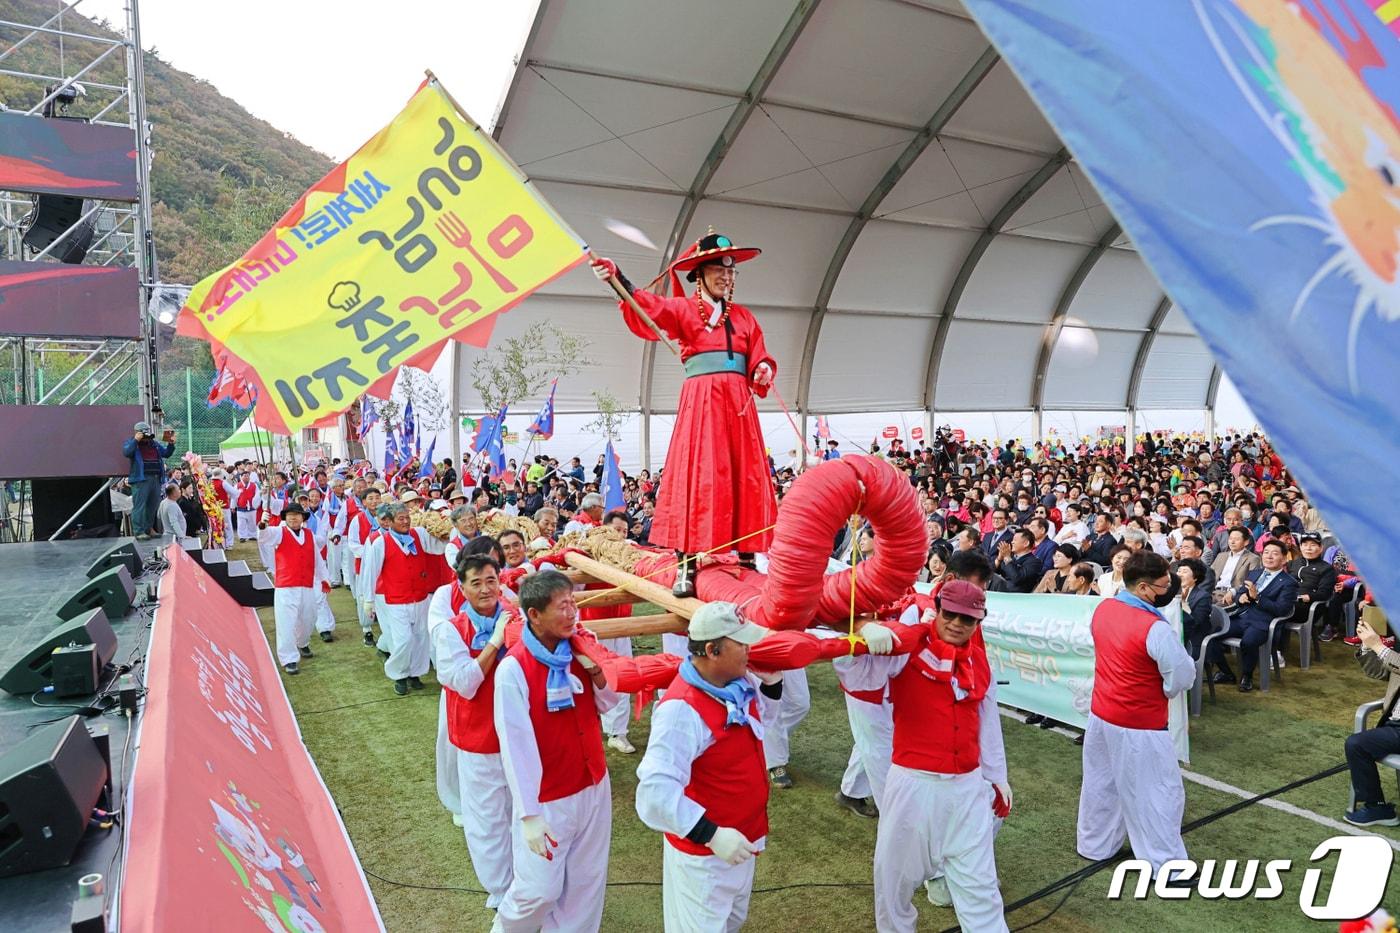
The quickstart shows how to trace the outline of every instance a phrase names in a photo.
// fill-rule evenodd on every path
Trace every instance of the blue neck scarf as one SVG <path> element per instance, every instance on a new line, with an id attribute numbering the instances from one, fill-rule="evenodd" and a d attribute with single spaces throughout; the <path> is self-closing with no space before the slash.
<path id="1" fill-rule="evenodd" d="M 487 617 L 475 611 L 469 603 L 465 603 L 463 607 L 471 622 L 475 633 L 470 646 L 471 650 L 475 652 L 482 651 L 493 634 L 496 626 L 500 621 L 502 613 L 498 602 L 494 616 Z"/>
<path id="2" fill-rule="evenodd" d="M 408 533 L 400 533 L 390 528 L 385 528 L 385 531 L 393 537 L 401 546 L 407 555 L 417 555 L 417 536 L 411 531 Z"/>
<path id="3" fill-rule="evenodd" d="M 756 697 L 756 691 L 748 680 L 742 677 L 734 679 L 723 687 L 718 687 L 703 678 L 694 666 L 691 658 L 687 657 L 680 666 L 679 673 L 684 681 L 722 703 L 727 709 L 726 727 L 732 725 L 749 725 L 748 710 L 750 704 Z"/>
<path id="4" fill-rule="evenodd" d="M 552 712 L 574 707 L 572 680 L 569 672 L 572 661 L 571 643 L 566 639 L 560 641 L 553 652 L 545 648 L 527 624 L 523 628 L 522 639 L 526 648 L 533 657 L 548 668 L 546 684 L 546 709 Z"/>
<path id="5" fill-rule="evenodd" d="M 1130 606 L 1152 613 L 1164 622 L 1168 621 L 1165 615 L 1158 609 L 1125 589 L 1120 589 L 1113 598 Z"/>

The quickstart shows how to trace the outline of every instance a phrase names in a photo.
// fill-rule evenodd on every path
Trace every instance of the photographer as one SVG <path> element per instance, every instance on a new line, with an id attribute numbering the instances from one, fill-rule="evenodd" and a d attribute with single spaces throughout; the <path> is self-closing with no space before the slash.
<path id="1" fill-rule="evenodd" d="M 147 541 L 151 536 L 151 530 L 165 477 L 164 459 L 173 455 L 175 434 L 173 430 L 166 430 L 160 442 L 157 441 L 148 422 L 142 421 L 135 424 L 133 437 L 124 441 L 123 454 L 131 463 L 128 480 L 132 493 L 132 530 L 136 538 Z"/>

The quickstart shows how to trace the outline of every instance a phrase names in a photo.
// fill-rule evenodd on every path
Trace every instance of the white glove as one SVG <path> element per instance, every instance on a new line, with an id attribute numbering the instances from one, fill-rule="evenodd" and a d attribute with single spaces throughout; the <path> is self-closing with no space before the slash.
<path id="1" fill-rule="evenodd" d="M 735 828 L 719 827 L 707 845 L 718 858 L 730 865 L 738 865 L 753 857 L 758 851 L 757 847 Z"/>
<path id="2" fill-rule="evenodd" d="M 488 644 L 498 649 L 502 648 L 505 638 L 505 632 L 506 628 L 505 619 L 498 620 L 496 626 L 488 640 Z"/>
<path id="3" fill-rule="evenodd" d="M 868 622 L 859 628 L 858 633 L 866 642 L 870 654 L 879 655 L 887 655 L 894 649 L 894 634 L 886 627 L 878 623 Z"/>
<path id="4" fill-rule="evenodd" d="M 521 818 L 521 827 L 523 839 L 530 851 L 539 856 L 552 861 L 553 856 L 552 849 L 558 847 L 558 842 L 552 837 L 550 828 L 541 816 L 529 816 Z"/>
<path id="5" fill-rule="evenodd" d="M 606 282 L 611 278 L 616 277 L 618 273 L 618 267 L 612 260 L 604 258 L 595 259 L 591 264 L 591 268 L 596 278 L 600 281 Z"/>
<path id="6" fill-rule="evenodd" d="M 755 368 L 754 377 L 754 381 L 756 385 L 765 386 L 771 384 L 773 376 L 773 371 L 770 365 L 766 362 L 762 362 Z"/>
<path id="7" fill-rule="evenodd" d="M 779 671 L 770 672 L 766 671 L 762 671 L 750 668 L 750 672 L 764 685 L 772 685 L 783 681 L 783 672 Z"/>

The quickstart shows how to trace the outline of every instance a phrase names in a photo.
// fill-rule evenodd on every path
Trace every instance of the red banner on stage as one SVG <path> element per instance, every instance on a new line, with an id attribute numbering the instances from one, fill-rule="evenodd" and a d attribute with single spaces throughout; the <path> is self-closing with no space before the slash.
<path id="1" fill-rule="evenodd" d="M 120 895 L 120 926 L 123 931 L 220 930 L 281 930 L 305 933 L 327 930 L 383 930 L 383 925 L 350 841 L 326 787 L 303 744 L 261 626 L 253 610 L 240 606 L 177 545 L 165 552 L 171 568 L 163 578 L 146 671 L 148 694 L 130 793 L 126 869 Z"/>

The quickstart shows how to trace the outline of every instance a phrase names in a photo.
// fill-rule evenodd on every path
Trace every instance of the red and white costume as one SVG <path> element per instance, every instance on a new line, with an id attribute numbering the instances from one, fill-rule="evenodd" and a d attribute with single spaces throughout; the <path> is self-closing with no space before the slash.
<path id="1" fill-rule="evenodd" d="M 237 532 L 239 541 L 258 539 L 257 512 L 259 504 L 259 488 L 253 473 L 240 480 L 235 489 L 234 503 L 237 517 Z"/>
<path id="2" fill-rule="evenodd" d="M 911 899 L 927 878 L 945 875 L 960 926 L 969 933 L 1007 930 L 998 886 L 993 844 L 995 828 L 993 806 L 996 792 L 989 782 L 1006 782 L 1006 764 L 995 687 L 979 632 L 964 649 L 956 650 L 938 640 L 931 623 L 920 622 L 911 654 L 858 657 L 842 679 L 850 690 L 876 690 L 888 684 L 894 713 L 893 759 L 882 798 L 874 864 L 876 927 L 882 931 L 914 931 L 918 916 Z"/>
<path id="3" fill-rule="evenodd" d="M 346 498 L 332 494 L 323 501 L 322 507 L 323 513 L 329 524 L 327 566 L 330 586 L 341 586 L 344 560 L 344 554 L 347 549 L 343 537 L 347 518 Z"/>
<path id="4" fill-rule="evenodd" d="M 351 527 L 363 510 L 359 500 L 352 494 L 345 498 L 345 507 L 341 514 L 339 529 L 341 537 L 340 553 L 341 563 L 341 579 L 358 601 L 359 597 L 357 586 L 358 573 L 355 568 L 356 555 L 351 548 L 349 534 Z"/>
<path id="5" fill-rule="evenodd" d="M 353 518 L 349 518 L 346 532 L 347 540 L 347 550 L 353 582 L 352 591 L 355 595 L 358 617 L 362 632 L 372 631 L 371 613 L 373 609 L 373 593 L 365 589 L 363 574 L 363 560 L 371 535 L 377 532 L 379 526 L 364 509 L 359 508 Z"/>
<path id="6" fill-rule="evenodd" d="M 1077 852 L 1095 861 L 1113 855 L 1128 837 L 1135 857 L 1150 862 L 1155 873 L 1167 860 L 1188 858 L 1180 828 L 1186 800 L 1175 745 L 1168 727 L 1169 701 L 1195 683 L 1195 664 L 1178 635 L 1159 615 L 1116 598 L 1102 601 L 1092 616 L 1091 628 L 1095 653 L 1095 677 L 1083 752 L 1083 773 L 1077 825 Z"/>
<path id="7" fill-rule="evenodd" d="M 606 736 L 627 736 L 631 709 L 631 697 L 627 694 L 619 694 L 618 702 L 602 714 L 602 728 Z M 613 606 L 592 607 L 585 605 L 578 609 L 580 622 L 596 621 L 631 617 L 633 608 L 631 604 L 620 604 Z M 628 658 L 633 657 L 633 646 L 630 637 L 599 639 L 600 644 L 616 655 Z M 609 585 L 605 583 L 595 583 L 584 587 L 585 591 L 609 589 Z"/>
<path id="8" fill-rule="evenodd" d="M 601 521 L 594 519 L 587 511 L 578 510 L 565 525 L 561 534 L 567 534 L 573 532 L 587 532 L 592 528 L 601 526 Z"/>
<path id="9" fill-rule="evenodd" d="M 299 648 L 307 647 L 317 618 L 318 599 L 325 576 L 323 563 L 320 557 L 320 545 L 311 529 L 305 526 L 296 533 L 284 524 L 261 529 L 258 536 L 259 546 L 268 546 L 274 551 L 277 570 L 274 577 L 274 611 L 277 660 L 284 665 L 299 662 Z"/>
<path id="10" fill-rule="evenodd" d="M 215 496 L 221 505 L 224 523 L 224 548 L 231 548 L 237 543 L 235 537 L 235 514 L 233 510 L 233 503 L 237 495 L 237 487 L 226 479 L 222 478 L 213 479 L 211 484 Z"/>
<path id="11" fill-rule="evenodd" d="M 429 624 L 433 658 L 445 703 L 446 729 L 451 746 L 451 764 L 457 777 L 454 787 L 461 801 L 459 808 L 467 846 L 477 878 L 488 893 L 487 907 L 498 908 L 513 879 L 511 829 L 511 796 L 505 776 L 493 714 L 497 664 L 484 674 L 470 643 L 477 634 L 466 611 L 453 611 L 449 617 L 442 609 L 462 608 L 465 602 L 458 586 L 443 587 L 434 595 Z M 502 603 L 496 625 L 505 625 L 519 614 Z"/>
<path id="12" fill-rule="evenodd" d="M 269 488 L 267 492 L 265 509 L 262 517 L 270 527 L 281 523 L 281 514 L 287 503 L 286 486 L 280 490 Z M 275 548 L 263 542 L 263 537 L 259 534 L 259 557 L 269 575 L 275 575 Z"/>
<path id="13" fill-rule="evenodd" d="M 439 560 L 445 545 L 420 527 L 413 527 L 408 532 L 417 544 L 411 555 L 388 530 L 373 536 L 363 559 L 362 571 L 365 593 L 374 595 L 373 607 L 386 637 L 390 654 L 384 665 L 386 676 L 391 680 L 422 676 L 429 668 L 430 648 L 427 630 L 427 611 L 435 569 L 430 561 Z"/>
<path id="14" fill-rule="evenodd" d="M 754 384 L 755 369 L 765 362 L 776 377 L 777 365 L 766 349 L 762 330 L 752 313 L 742 305 L 726 303 L 722 309 L 700 291 L 699 296 L 667 298 L 639 290 L 633 294 L 638 304 L 661 330 L 677 341 L 688 373 L 682 388 L 649 540 L 652 545 L 693 553 L 726 545 L 745 552 L 768 551 L 777 509 L 775 495 L 753 395 L 766 396 L 767 387 Z M 620 304 L 627 327 L 643 340 L 658 340 L 656 334 L 626 303 Z"/>
<path id="15" fill-rule="evenodd" d="M 761 851 L 767 843 L 769 781 L 763 753 L 764 730 L 757 700 L 750 703 L 747 725 L 727 725 L 728 709 L 725 704 L 677 676 L 654 712 L 647 750 L 637 772 L 636 812 L 646 825 L 665 834 L 663 849 L 663 914 L 665 931 L 732 931 L 741 928 L 747 916 L 756 858 L 732 866 L 712 853 L 709 847 L 686 838 L 703 818 L 719 826 L 738 830 Z M 756 677 L 747 675 L 756 692 L 760 688 Z"/>
<path id="16" fill-rule="evenodd" d="M 497 912 L 493 931 L 598 931 L 604 904 L 611 829 L 611 791 L 598 715 L 616 702 L 618 695 L 609 689 L 597 689 L 576 658 L 568 671 L 574 686 L 574 706 L 550 712 L 546 705 L 547 667 L 532 656 L 521 640 L 496 666 L 494 718 L 512 804 L 513 881 Z M 557 842 L 550 860 L 531 852 L 522 837 L 521 820 L 533 816 L 543 817 Z"/>

